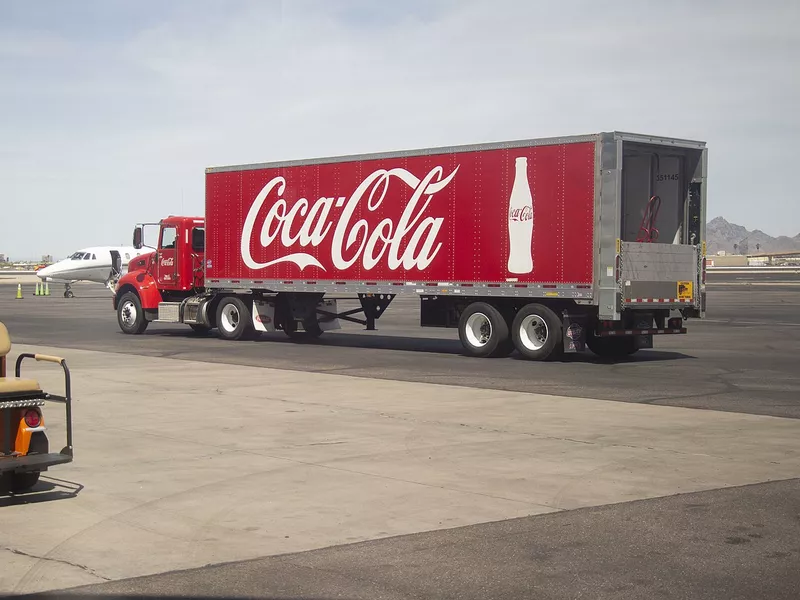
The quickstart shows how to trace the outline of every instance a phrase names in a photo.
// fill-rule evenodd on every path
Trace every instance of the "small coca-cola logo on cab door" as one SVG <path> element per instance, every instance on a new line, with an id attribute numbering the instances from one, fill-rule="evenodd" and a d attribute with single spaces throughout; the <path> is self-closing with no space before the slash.
<path id="1" fill-rule="evenodd" d="M 531 206 L 525 206 L 521 208 L 511 208 L 509 211 L 509 221 L 533 221 L 533 210 Z"/>

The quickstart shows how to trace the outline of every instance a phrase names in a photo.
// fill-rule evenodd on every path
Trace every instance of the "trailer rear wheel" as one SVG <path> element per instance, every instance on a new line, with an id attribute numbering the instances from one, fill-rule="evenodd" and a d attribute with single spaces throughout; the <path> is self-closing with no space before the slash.
<path id="1" fill-rule="evenodd" d="M 497 357 L 509 355 L 510 349 L 508 324 L 500 312 L 492 305 L 482 302 L 476 302 L 468 306 L 461 314 L 458 327 L 460 340 L 468 355 L 476 357 Z"/>
<path id="2" fill-rule="evenodd" d="M 633 354 L 638 351 L 635 338 L 630 336 L 620 337 L 601 337 L 592 335 L 587 340 L 587 344 L 590 350 L 599 357 L 606 358 L 622 358 Z"/>
<path id="3" fill-rule="evenodd" d="M 239 298 L 234 296 L 229 296 L 220 301 L 217 309 L 216 322 L 221 337 L 228 340 L 237 340 L 246 339 L 251 336 L 254 331 L 251 314 L 245 302 Z"/>
<path id="4" fill-rule="evenodd" d="M 538 304 L 528 304 L 518 311 L 512 323 L 512 337 L 515 348 L 526 358 L 533 360 L 545 360 L 559 358 L 563 351 L 563 327 L 562 322 L 558 315 L 548 307 Z"/>
<path id="5" fill-rule="evenodd" d="M 139 334 L 143 333 L 149 324 L 145 317 L 139 297 L 133 292 L 126 292 L 119 300 L 117 308 L 119 328 L 126 334 Z"/>
<path id="6" fill-rule="evenodd" d="M 303 321 L 303 330 L 299 330 L 297 321 L 292 319 L 288 320 L 284 323 L 284 333 L 291 339 L 295 341 L 307 341 L 318 338 L 322 335 L 323 331 L 320 326 L 316 318 L 310 318 Z"/>

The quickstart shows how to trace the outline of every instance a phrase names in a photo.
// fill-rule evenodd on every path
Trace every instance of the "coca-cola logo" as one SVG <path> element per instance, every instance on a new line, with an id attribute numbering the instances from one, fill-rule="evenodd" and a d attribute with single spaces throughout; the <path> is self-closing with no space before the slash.
<path id="1" fill-rule="evenodd" d="M 404 169 L 377 170 L 366 177 L 349 197 L 321 197 L 312 204 L 303 196 L 290 203 L 283 197 L 287 183 L 285 178 L 280 176 L 271 179 L 256 196 L 249 210 L 243 227 L 240 251 L 245 266 L 255 270 L 286 262 L 293 263 L 302 269 L 311 266 L 327 269 L 316 257 L 306 252 L 294 252 L 266 262 L 258 262 L 252 257 L 251 248 L 255 234 L 263 249 L 278 243 L 284 248 L 318 246 L 331 236 L 330 262 L 337 270 L 345 270 L 360 261 L 364 270 L 371 270 L 384 259 L 389 269 L 426 269 L 443 246 L 437 241 L 444 219 L 436 216 L 426 216 L 433 197 L 450 183 L 458 171 L 458 166 L 444 178 L 444 169 L 437 165 L 421 179 Z M 369 222 L 363 218 L 354 221 L 353 217 L 359 207 L 373 213 L 380 208 L 393 181 L 404 185 L 413 190 L 399 219 L 384 218 L 371 228 Z M 270 203 L 259 232 L 253 231 L 263 207 L 272 193 L 279 196 Z"/>
<path id="2" fill-rule="evenodd" d="M 165 267 L 169 267 L 174 266 L 174 257 L 168 257 L 166 258 L 162 258 L 160 262 L 161 266 Z"/>
<path id="3" fill-rule="evenodd" d="M 533 210 L 531 206 L 526 206 L 519 208 L 509 208 L 509 221 L 518 221 L 516 222 L 533 221 Z"/>

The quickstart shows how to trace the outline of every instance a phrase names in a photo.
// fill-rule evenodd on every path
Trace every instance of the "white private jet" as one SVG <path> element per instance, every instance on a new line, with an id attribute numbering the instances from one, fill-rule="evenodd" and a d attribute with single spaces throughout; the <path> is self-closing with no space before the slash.
<path id="1" fill-rule="evenodd" d="M 148 248 L 137 249 L 133 247 L 115 247 L 105 246 L 87 248 L 77 251 L 69 257 L 37 271 L 36 275 L 43 281 L 65 284 L 64 298 L 72 298 L 74 295 L 71 289 L 71 284 L 80 281 L 86 281 L 105 284 L 112 292 L 116 283 L 127 270 L 129 261 L 136 257 L 152 251 Z"/>

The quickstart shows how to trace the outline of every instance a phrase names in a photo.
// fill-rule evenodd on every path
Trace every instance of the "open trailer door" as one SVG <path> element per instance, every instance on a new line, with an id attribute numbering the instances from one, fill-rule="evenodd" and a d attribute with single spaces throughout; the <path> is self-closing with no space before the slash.
<path id="1" fill-rule="evenodd" d="M 701 317 L 705 309 L 704 285 L 706 176 L 706 148 L 703 142 L 615 133 L 606 135 L 601 143 L 603 169 L 601 189 L 601 217 L 608 220 L 601 228 L 600 255 L 607 271 L 598 275 L 606 300 L 601 307 L 609 318 L 617 318 L 624 309 L 681 309 L 688 316 Z"/>

